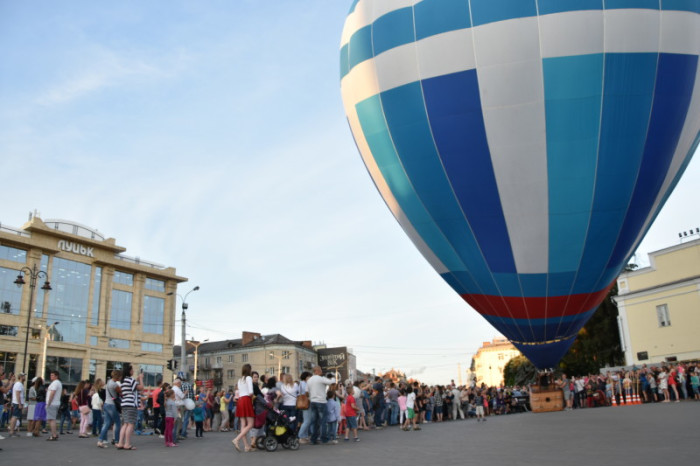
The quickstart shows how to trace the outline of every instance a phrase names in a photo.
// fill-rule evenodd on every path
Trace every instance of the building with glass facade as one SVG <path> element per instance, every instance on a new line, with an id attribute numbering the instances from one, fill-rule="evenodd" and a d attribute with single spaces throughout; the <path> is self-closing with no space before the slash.
<path id="1" fill-rule="evenodd" d="M 30 216 L 30 220 L 19 229 L 0 225 L 0 364 L 4 364 L 6 371 L 18 373 L 25 369 L 30 379 L 41 372 L 47 380 L 50 369 L 58 368 L 62 381 L 70 386 L 84 379 L 104 379 L 112 369 L 121 367 L 122 362 L 131 362 L 144 371 L 146 385 L 153 386 L 158 378 L 171 378 L 165 366 L 172 353 L 177 284 L 188 280 L 176 275 L 175 268 L 162 266 L 124 255 L 126 248 L 116 245 L 114 238 L 106 238 L 99 232 L 70 221 L 52 220 L 42 221 L 38 216 Z M 46 280 L 50 283 L 51 290 L 43 290 Z M 18 284 L 18 276 L 22 277 L 24 284 Z"/>

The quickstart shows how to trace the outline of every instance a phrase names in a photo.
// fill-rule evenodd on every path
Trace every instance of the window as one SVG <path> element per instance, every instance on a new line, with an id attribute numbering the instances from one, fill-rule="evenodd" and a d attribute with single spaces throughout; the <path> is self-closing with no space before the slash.
<path id="1" fill-rule="evenodd" d="M 39 287 L 35 299 L 35 304 L 33 312 L 35 317 L 39 318 L 43 317 L 44 309 L 46 308 L 45 297 L 46 291 Z M 40 266 L 40 270 L 48 274 L 48 267 L 49 259 L 48 255 L 42 255 Z"/>
<path id="2" fill-rule="evenodd" d="M 109 347 L 112 348 L 125 349 L 129 349 L 130 345 L 130 341 L 128 340 L 112 338 L 110 339 L 109 340 Z"/>
<path id="3" fill-rule="evenodd" d="M 46 374 L 54 370 L 58 370 L 60 379 L 64 386 L 70 386 L 78 384 L 82 379 L 82 374 L 83 360 L 78 358 L 71 358 L 47 356 L 46 361 Z"/>
<path id="4" fill-rule="evenodd" d="M 6 374 L 6 378 L 10 373 L 16 373 L 15 368 L 17 357 L 17 353 L 4 352 L 0 352 L 0 365 L 3 365 Z"/>
<path id="5" fill-rule="evenodd" d="M 670 316 L 667 304 L 663 304 L 656 307 L 657 317 L 659 327 L 667 327 L 671 325 Z"/>
<path id="6" fill-rule="evenodd" d="M 17 270 L 0 267 L 0 313 L 18 315 L 19 313 L 22 291 L 24 287 L 19 288 L 14 282 L 19 274 Z"/>
<path id="7" fill-rule="evenodd" d="M 0 325 L 0 335 L 3 336 L 11 336 L 16 337 L 18 334 L 18 327 L 16 326 L 12 326 Z"/>
<path id="8" fill-rule="evenodd" d="M 95 267 L 95 275 L 93 287 L 93 299 L 92 306 L 91 325 L 97 326 L 99 321 L 99 307 L 101 287 L 101 279 L 102 267 Z"/>
<path id="9" fill-rule="evenodd" d="M 242 362 L 244 363 L 248 362 L 248 354 L 242 354 Z"/>
<path id="10" fill-rule="evenodd" d="M 229 363 L 233 363 L 234 361 L 234 355 L 229 355 L 228 357 L 228 361 Z"/>
<path id="11" fill-rule="evenodd" d="M 160 280 L 150 278 L 146 278 L 145 284 L 145 288 L 149 290 L 152 290 L 158 292 L 165 292 L 165 282 Z"/>
<path id="12" fill-rule="evenodd" d="M 133 286 L 133 275 L 131 274 L 120 271 L 115 271 L 113 281 L 116 283 L 125 285 L 129 286 Z"/>
<path id="13" fill-rule="evenodd" d="M 227 377 L 230 378 L 234 378 L 235 376 L 235 370 L 227 370 Z"/>
<path id="14" fill-rule="evenodd" d="M 291 372 L 291 368 L 287 366 L 282 366 L 281 369 L 282 372 L 286 374 L 292 373 Z"/>
<path id="15" fill-rule="evenodd" d="M 110 316 L 110 328 L 129 330 L 131 329 L 131 321 L 132 293 L 113 289 Z"/>
<path id="16" fill-rule="evenodd" d="M 96 336 L 90 336 L 90 346 L 93 347 L 97 347 L 98 345 L 98 337 Z"/>
<path id="17" fill-rule="evenodd" d="M 158 343 L 156 343 L 142 342 L 141 346 L 141 350 L 151 352 L 162 352 L 163 350 L 163 345 Z"/>
<path id="18" fill-rule="evenodd" d="M 210 359 L 209 357 L 205 357 L 204 360 L 204 364 L 205 366 L 209 366 L 210 364 Z"/>
<path id="19" fill-rule="evenodd" d="M 216 362 L 217 364 L 221 364 L 222 362 L 222 358 L 221 356 L 217 356 L 216 358 Z"/>
<path id="20" fill-rule="evenodd" d="M 159 381 L 162 382 L 163 380 L 163 366 L 161 365 L 139 364 L 140 370 L 143 370 L 144 377 L 143 382 L 144 387 L 154 387 Z"/>
<path id="21" fill-rule="evenodd" d="M 282 354 L 282 358 L 285 359 L 289 359 L 291 354 L 290 351 L 283 351 Z"/>
<path id="22" fill-rule="evenodd" d="M 87 329 L 89 308 L 90 284 L 92 273 L 92 265 L 56 257 L 52 261 L 51 274 L 50 278 L 53 291 L 48 293 L 48 310 L 46 314 L 47 322 L 60 322 L 56 326 L 57 331 L 60 335 L 63 342 L 80 344 L 84 345 L 88 342 Z"/>
<path id="23" fill-rule="evenodd" d="M 143 315 L 143 332 L 163 335 L 164 306 L 164 300 L 165 299 L 146 295 L 144 296 Z"/>
<path id="24" fill-rule="evenodd" d="M 504 360 L 504 354 L 500 353 L 498 355 L 498 360 Z"/>
<path id="25" fill-rule="evenodd" d="M 26 263 L 26 251 L 12 247 L 0 245 L 0 259 L 8 260 L 20 263 Z"/>

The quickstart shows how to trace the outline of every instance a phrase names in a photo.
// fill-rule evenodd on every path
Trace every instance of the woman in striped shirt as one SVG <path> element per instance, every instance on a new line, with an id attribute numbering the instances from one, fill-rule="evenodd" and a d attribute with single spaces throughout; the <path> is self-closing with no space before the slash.
<path id="1" fill-rule="evenodd" d="M 138 392 L 143 390 L 143 373 L 139 373 L 138 379 L 133 379 L 133 368 L 131 364 L 125 363 L 123 369 L 124 378 L 122 382 L 121 389 L 122 424 L 117 449 L 130 450 L 136 450 L 131 444 L 131 437 L 137 420 L 139 399 Z"/>

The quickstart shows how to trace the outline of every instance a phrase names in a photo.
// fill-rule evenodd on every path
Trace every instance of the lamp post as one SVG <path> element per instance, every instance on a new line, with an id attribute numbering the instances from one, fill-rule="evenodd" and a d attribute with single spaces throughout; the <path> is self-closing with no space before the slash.
<path id="1" fill-rule="evenodd" d="M 36 263 L 35 263 L 31 269 L 26 266 L 21 268 L 17 277 L 14 283 L 21 288 L 26 283 L 23 276 L 23 273 L 28 275 L 30 279 L 30 290 L 29 307 L 27 311 L 27 327 L 26 331 L 24 352 L 23 359 L 23 373 L 27 373 L 27 357 L 30 322 L 31 314 L 33 305 L 34 293 L 36 286 L 37 279 L 43 277 L 45 281 L 41 289 L 47 291 L 52 290 L 47 273 L 38 269 Z"/>
<path id="2" fill-rule="evenodd" d="M 182 303 L 182 311 L 181 320 L 182 324 L 181 333 L 181 338 L 182 342 L 181 349 L 181 370 L 188 374 L 187 365 L 186 340 L 186 310 L 188 309 L 187 298 L 189 294 L 200 289 L 199 285 L 194 287 L 194 288 L 185 294 L 184 298 L 179 294 L 176 295 L 181 299 Z M 173 295 L 173 292 L 170 292 L 166 295 Z"/>
<path id="3" fill-rule="evenodd" d="M 59 322 L 55 322 L 46 328 L 43 345 L 42 357 L 40 371 L 36 374 L 43 379 L 44 377 L 46 365 L 47 355 L 47 350 L 48 342 L 50 338 L 50 335 L 53 329 L 55 332 L 55 326 L 59 324 Z"/>
<path id="4" fill-rule="evenodd" d="M 195 360 L 194 361 L 194 385 L 193 383 L 194 390 L 196 393 L 197 386 L 196 381 L 197 383 L 198 360 L 198 350 L 199 346 L 208 341 L 210 339 L 206 339 L 201 342 L 194 340 L 187 340 L 187 344 L 191 345 L 195 348 L 194 355 Z"/>
<path id="5" fill-rule="evenodd" d="M 278 357 L 273 353 L 275 352 L 271 352 L 269 353 L 270 357 L 275 358 L 278 360 L 278 376 L 277 374 L 278 380 L 281 378 L 281 363 L 282 357 Z"/>

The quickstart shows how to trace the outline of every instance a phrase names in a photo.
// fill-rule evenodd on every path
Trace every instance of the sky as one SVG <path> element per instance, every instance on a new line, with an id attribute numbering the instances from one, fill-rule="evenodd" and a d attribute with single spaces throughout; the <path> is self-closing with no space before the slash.
<path id="1" fill-rule="evenodd" d="M 20 227 L 36 209 L 42 219 L 66 219 L 94 228 L 128 249 L 124 254 L 171 267 L 189 280 L 177 289 L 182 295 L 199 285 L 188 297 L 187 338 L 217 340 L 239 338 L 243 330 L 352 348 L 360 370 L 380 372 L 394 367 L 428 383 L 446 383 L 464 374 L 478 346 L 500 335 L 440 278 L 413 246 L 379 196 L 359 156 L 345 118 L 339 84 L 339 43 L 350 0 L 281 0 L 66 2 L 0 0 L 0 157 L 2 172 L 0 224 Z M 678 232 L 700 225 L 697 209 L 700 163 L 696 157 L 638 250 L 637 264 L 648 264 L 647 253 L 679 243 Z"/>

